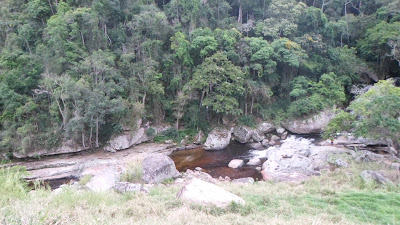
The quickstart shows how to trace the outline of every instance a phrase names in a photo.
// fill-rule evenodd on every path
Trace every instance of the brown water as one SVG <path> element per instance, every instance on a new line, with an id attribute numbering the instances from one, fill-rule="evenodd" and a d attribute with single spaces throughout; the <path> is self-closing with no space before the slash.
<path id="1" fill-rule="evenodd" d="M 197 167 L 201 167 L 205 173 L 206 172 L 215 178 L 228 176 L 232 179 L 242 178 L 247 177 L 252 177 L 255 179 L 261 180 L 262 176 L 260 172 L 256 170 L 256 166 L 244 166 L 238 169 L 233 169 L 228 167 L 229 162 L 233 159 L 243 159 L 246 164 L 252 156 L 250 152 L 249 153 L 250 148 L 243 144 L 235 142 L 230 144 L 226 149 L 217 151 L 206 151 L 200 147 L 195 149 L 176 151 L 169 156 L 174 160 L 177 170 L 183 172 L 189 169 L 193 170 Z"/>

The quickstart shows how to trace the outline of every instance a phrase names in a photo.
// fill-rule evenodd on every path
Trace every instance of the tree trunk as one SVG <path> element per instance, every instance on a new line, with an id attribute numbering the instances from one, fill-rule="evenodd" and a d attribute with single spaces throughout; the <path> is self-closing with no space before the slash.
<path id="1" fill-rule="evenodd" d="M 84 129 L 82 129 L 82 144 L 83 148 L 86 148 L 85 144 L 85 140 Z"/>
<path id="2" fill-rule="evenodd" d="M 176 122 L 176 128 L 178 131 L 179 127 L 179 119 L 177 117 Z"/>
<path id="3" fill-rule="evenodd" d="M 241 0 L 238 0 L 239 6 L 238 21 L 239 24 L 242 24 L 242 4 Z"/>
<path id="4" fill-rule="evenodd" d="M 250 114 L 253 114 L 254 98 L 254 97 L 252 94 L 251 101 Z"/>
<path id="5" fill-rule="evenodd" d="M 99 145 L 99 125 L 98 116 L 96 119 L 96 146 L 98 149 Z"/>

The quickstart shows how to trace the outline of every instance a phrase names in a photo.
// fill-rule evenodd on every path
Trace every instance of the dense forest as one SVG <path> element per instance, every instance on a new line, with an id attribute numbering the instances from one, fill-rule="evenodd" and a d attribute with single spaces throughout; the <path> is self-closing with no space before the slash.
<path id="1" fill-rule="evenodd" d="M 139 117 L 153 123 L 166 122 L 179 126 L 206 130 L 211 124 L 220 122 L 223 117 L 235 118 L 244 121 L 257 117 L 278 122 L 288 118 L 303 117 L 330 107 L 347 105 L 351 97 L 350 90 L 353 84 L 360 82 L 369 83 L 382 79 L 400 76 L 400 0 L 153 0 L 2 0 L 0 5 L 0 138 L 2 151 L 28 151 L 41 148 L 53 148 L 65 140 L 74 140 L 84 147 L 97 147 L 126 127 L 133 126 Z"/>

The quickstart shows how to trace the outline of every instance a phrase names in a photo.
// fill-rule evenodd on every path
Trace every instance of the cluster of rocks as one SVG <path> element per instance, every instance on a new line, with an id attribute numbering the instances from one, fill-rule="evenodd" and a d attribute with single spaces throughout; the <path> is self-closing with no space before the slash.
<path id="1" fill-rule="evenodd" d="M 252 143 L 252 148 L 260 148 L 267 147 L 271 145 L 279 145 L 282 140 L 286 139 L 288 132 L 284 128 L 280 127 L 276 128 L 273 124 L 265 122 L 261 122 L 256 128 L 252 128 L 245 126 L 237 126 L 231 129 L 220 127 L 214 128 L 209 134 L 203 146 L 205 150 L 221 150 L 226 148 L 233 139 L 241 143 Z"/>

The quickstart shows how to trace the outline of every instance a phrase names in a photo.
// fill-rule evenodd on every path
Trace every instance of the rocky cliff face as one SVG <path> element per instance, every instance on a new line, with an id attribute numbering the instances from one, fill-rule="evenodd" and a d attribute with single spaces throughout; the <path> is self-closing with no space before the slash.
<path id="1" fill-rule="evenodd" d="M 335 110 L 333 109 L 330 109 L 323 111 L 309 118 L 305 119 L 290 120 L 283 123 L 282 125 L 288 130 L 293 133 L 298 134 L 317 134 L 322 133 L 324 128 L 327 126 L 330 121 L 335 115 Z"/>

